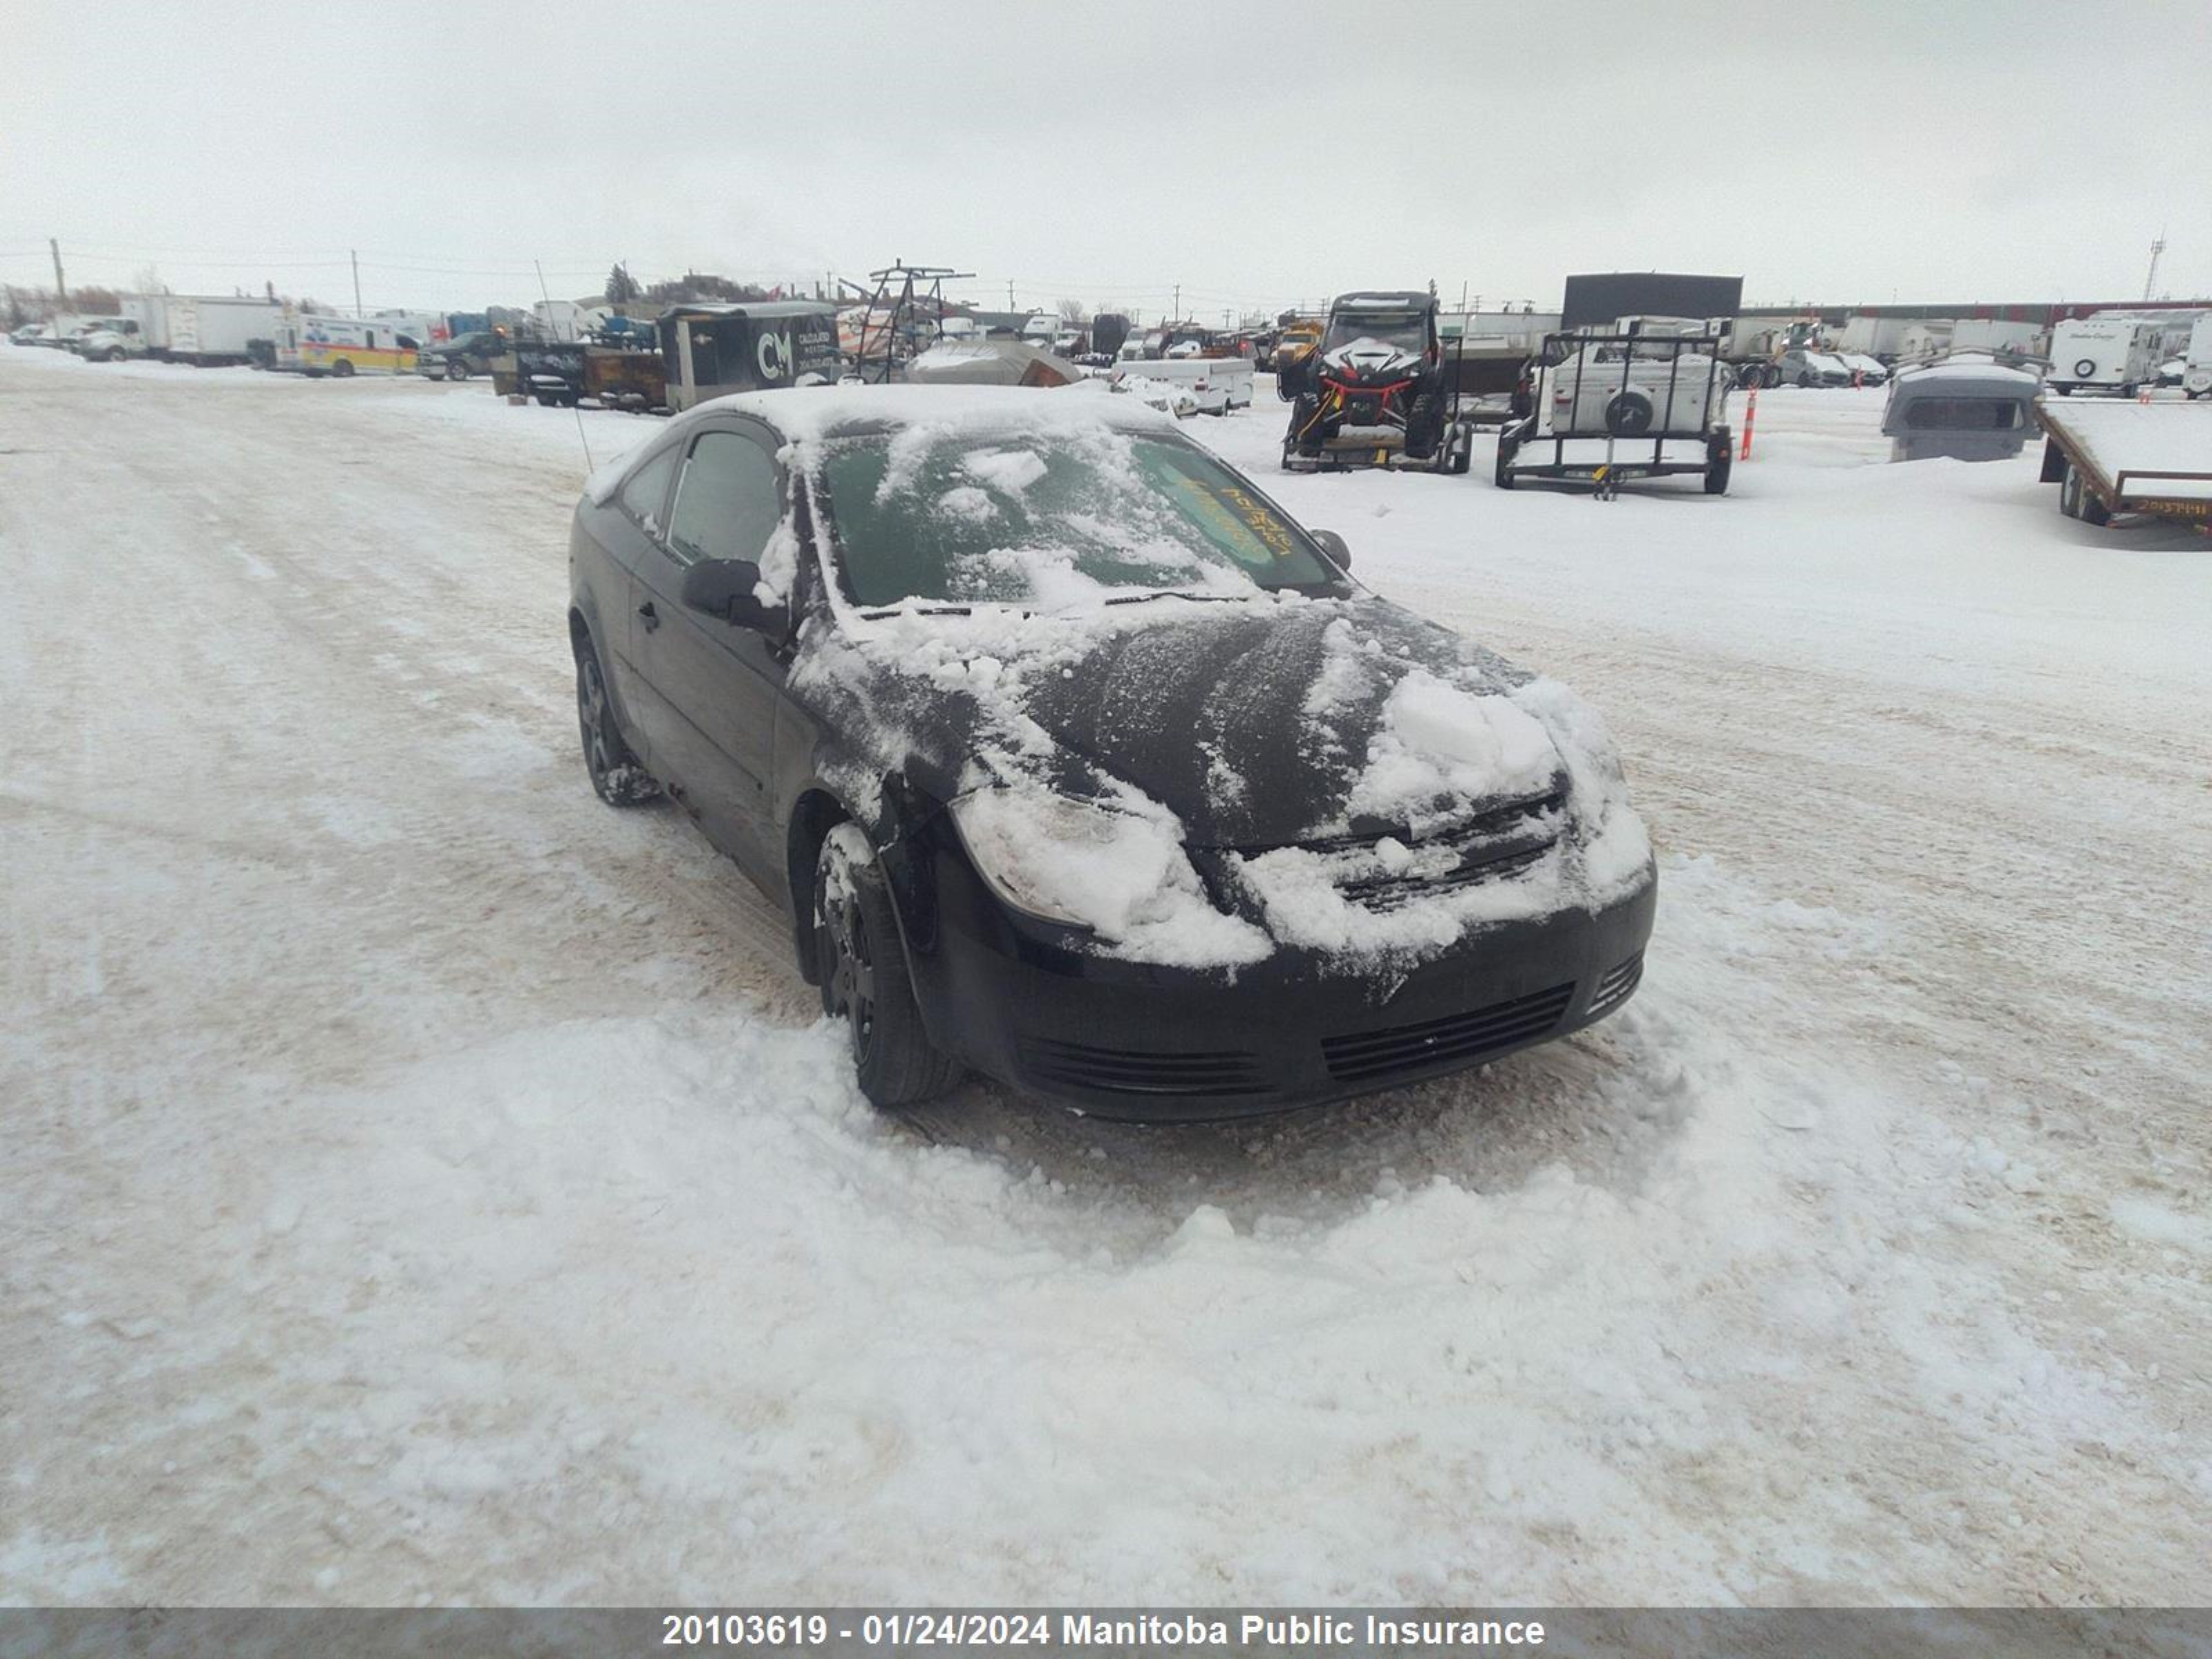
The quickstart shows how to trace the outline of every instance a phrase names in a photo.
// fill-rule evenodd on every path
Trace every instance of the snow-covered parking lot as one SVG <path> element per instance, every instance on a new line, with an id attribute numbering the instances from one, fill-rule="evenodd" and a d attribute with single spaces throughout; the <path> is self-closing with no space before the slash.
<path id="1" fill-rule="evenodd" d="M 904 1123 L 872 1113 L 766 908 L 675 812 L 606 811 L 579 763 L 565 607 L 567 521 L 585 470 L 575 415 L 504 406 L 479 385 L 310 381 L 0 350 L 0 783 L 7 947 L 0 1005 L 0 1601 L 156 1602 L 1136 1601 L 2202 1603 L 2212 1596 L 2212 541 L 2169 528 L 2100 532 L 2060 517 L 2029 453 L 2013 464 L 1882 465 L 1876 392 L 1770 391 L 1729 497 L 1661 485 L 1610 501 L 1468 477 L 1278 475 L 1279 404 L 1193 427 L 1308 524 L 1345 533 L 1367 583 L 1577 687 L 1609 716 L 1661 856 L 1661 908 L 1644 989 L 1619 1019 L 1458 1079 L 1238 1129 L 1127 1129 L 1048 1113 L 980 1083 Z M 583 415 L 596 460 L 658 429 L 637 416 Z"/>

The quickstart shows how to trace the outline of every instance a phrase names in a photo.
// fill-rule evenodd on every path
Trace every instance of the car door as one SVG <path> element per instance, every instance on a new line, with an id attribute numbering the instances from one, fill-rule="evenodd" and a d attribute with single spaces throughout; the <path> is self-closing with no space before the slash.
<path id="1" fill-rule="evenodd" d="M 771 434 L 755 422 L 731 416 L 708 425 L 687 441 L 663 534 L 649 542 L 634 568 L 630 625 L 631 656 L 647 690 L 640 703 L 650 768 L 720 848 L 761 878 L 773 880 L 781 866 L 769 824 L 775 714 L 786 672 L 777 642 L 755 630 L 689 610 L 682 602 L 683 577 L 693 563 L 709 559 L 758 561 L 783 515 L 783 489 Z"/>

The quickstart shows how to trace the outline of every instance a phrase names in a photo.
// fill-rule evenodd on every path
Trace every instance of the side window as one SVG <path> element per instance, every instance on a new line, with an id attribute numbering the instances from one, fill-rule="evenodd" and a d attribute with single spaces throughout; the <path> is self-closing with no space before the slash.
<path id="1" fill-rule="evenodd" d="M 659 518 L 666 501 L 668 487 L 682 456 L 681 445 L 672 445 L 635 472 L 622 487 L 617 498 L 620 507 L 649 534 L 659 538 L 665 532 Z"/>
<path id="2" fill-rule="evenodd" d="M 686 563 L 711 558 L 757 561 L 780 520 L 781 509 L 773 460 L 760 445 L 737 433 L 712 431 L 695 441 L 679 481 L 668 535 L 676 556 Z"/>

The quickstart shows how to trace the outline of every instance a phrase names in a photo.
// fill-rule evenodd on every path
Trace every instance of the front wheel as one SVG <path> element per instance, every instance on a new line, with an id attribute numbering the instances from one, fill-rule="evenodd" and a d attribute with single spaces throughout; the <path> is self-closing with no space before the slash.
<path id="1" fill-rule="evenodd" d="M 458 360 L 449 360 L 446 371 L 447 378 L 455 381 L 466 380 L 470 376 L 471 371 L 466 362 Z"/>
<path id="2" fill-rule="evenodd" d="M 958 1075 L 958 1066 L 935 1048 L 927 1036 L 913 990 L 890 893 L 867 835 L 848 820 L 832 827 L 817 856 L 814 889 L 815 955 L 825 1014 L 845 1020 L 857 1078 L 862 1091 L 878 1109 L 894 1110 L 921 1103 L 945 1091 Z"/>

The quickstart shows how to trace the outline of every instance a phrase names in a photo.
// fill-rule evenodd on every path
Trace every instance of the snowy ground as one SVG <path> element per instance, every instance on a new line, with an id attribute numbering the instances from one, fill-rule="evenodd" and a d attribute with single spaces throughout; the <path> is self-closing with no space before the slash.
<path id="1" fill-rule="evenodd" d="M 1622 1018 L 1463 1079 L 1242 1130 L 1134 1131 L 1043 1113 L 980 1083 L 909 1125 L 870 1115 L 765 909 L 674 814 L 608 812 L 582 777 L 563 627 L 566 520 L 584 471 L 577 419 L 460 387 L 97 365 L 0 349 L 0 801 L 7 946 L 0 991 L 0 1600 L 181 1602 L 1095 1601 L 2202 1602 L 2212 1597 L 2212 1134 L 2205 1115 L 2212 1053 L 2212 543 L 2170 529 L 2100 532 L 2062 519 L 2033 464 L 1878 465 L 1877 393 L 1763 393 L 1758 453 L 1724 501 L 1666 487 L 1610 502 L 1465 478 L 1276 476 L 1279 404 L 1194 427 L 1310 523 L 1344 532 L 1370 584 L 1577 685 L 1611 716 L 1662 854 L 1661 917 L 1644 988 Z M 633 416 L 582 417 L 598 459 L 654 429 Z"/>

